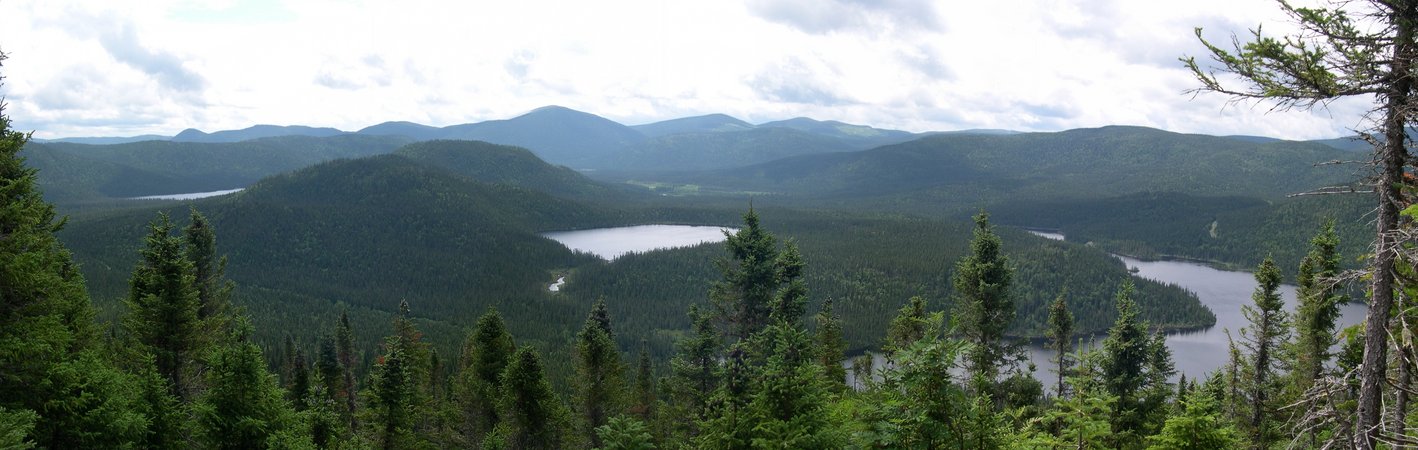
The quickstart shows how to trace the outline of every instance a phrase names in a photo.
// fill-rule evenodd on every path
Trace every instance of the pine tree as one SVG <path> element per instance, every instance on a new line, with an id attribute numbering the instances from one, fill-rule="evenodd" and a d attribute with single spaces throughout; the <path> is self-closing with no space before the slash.
<path id="1" fill-rule="evenodd" d="M 150 225 L 144 248 L 141 252 L 142 260 L 136 267 L 130 280 L 130 292 L 126 302 L 129 311 L 124 319 L 124 328 L 154 355 L 158 372 L 167 380 L 173 396 L 183 401 L 188 398 L 190 388 L 186 373 L 201 339 L 201 323 L 198 318 L 199 301 L 191 263 L 182 247 L 182 239 L 172 235 L 173 225 L 165 213 L 160 213 Z"/>
<path id="2" fill-rule="evenodd" d="M 845 353 L 847 344 L 843 336 L 841 318 L 836 315 L 833 309 L 833 303 L 831 299 L 826 299 L 816 316 L 816 330 L 815 343 L 818 363 L 822 368 L 824 374 L 832 384 L 834 390 L 840 390 L 845 388 L 846 376 L 846 369 L 843 364 L 846 358 Z"/>
<path id="3" fill-rule="evenodd" d="M 1061 398 L 1066 395 L 1066 381 L 1072 361 L 1071 359 L 1074 319 L 1067 306 L 1067 292 L 1061 292 L 1050 306 L 1048 320 L 1049 327 L 1045 334 L 1049 340 L 1048 348 L 1055 353 L 1054 361 L 1056 365 L 1057 382 L 1055 394 Z"/>
<path id="4" fill-rule="evenodd" d="M 1247 430 L 1252 444 L 1259 448 L 1267 448 L 1280 437 L 1280 431 L 1273 422 L 1273 417 L 1280 405 L 1276 405 L 1271 395 L 1283 389 L 1283 384 L 1278 377 L 1281 361 L 1277 353 L 1287 342 L 1289 335 L 1288 316 L 1283 309 L 1284 304 L 1278 292 L 1281 281 L 1280 271 L 1268 255 L 1257 269 L 1255 276 L 1258 286 L 1252 297 L 1254 305 L 1243 306 L 1242 312 L 1250 324 L 1242 333 L 1244 347 L 1249 353 L 1250 359 L 1245 366 L 1248 380 L 1249 413 Z"/>
<path id="5" fill-rule="evenodd" d="M 244 319 L 238 319 L 234 327 L 231 343 L 214 351 L 206 377 L 208 388 L 196 402 L 195 408 L 201 441 L 208 447 L 219 449 L 245 449 L 278 447 L 278 443 L 302 442 L 309 440 L 297 426 L 295 413 L 284 399 L 284 395 L 273 376 L 268 372 L 259 348 L 248 340 L 252 330 L 251 324 Z"/>
<path id="6" fill-rule="evenodd" d="M 1005 340 L 1005 333 L 1015 316 L 1014 300 L 1011 290 L 1013 271 L 1001 250 L 1002 242 L 993 232 L 988 221 L 988 214 L 982 212 L 974 216 L 976 227 L 970 246 L 971 252 L 957 263 L 952 280 L 955 291 L 958 331 L 971 346 L 965 353 L 966 368 L 978 392 L 986 392 L 997 380 L 1002 367 L 1018 360 L 1018 348 Z"/>
<path id="7" fill-rule="evenodd" d="M 1340 257 L 1337 251 L 1338 240 L 1331 220 L 1311 241 L 1311 249 L 1301 262 L 1297 278 L 1298 286 L 1297 292 L 1298 306 L 1296 310 L 1295 327 L 1297 335 L 1295 351 L 1296 360 L 1295 375 L 1295 386 L 1299 392 L 1307 391 L 1322 374 L 1332 354 L 1330 349 L 1336 345 L 1336 322 L 1339 316 L 1339 305 L 1346 301 L 1334 284 L 1334 279 L 1339 272 Z"/>
<path id="8" fill-rule="evenodd" d="M 795 242 L 790 240 L 785 243 L 783 251 L 779 254 L 775 263 L 778 273 L 776 281 L 780 287 L 774 298 L 774 303 L 770 310 L 770 322 L 784 322 L 796 325 L 801 317 L 805 314 L 807 302 L 807 290 L 805 282 L 802 278 L 805 264 Z"/>
<path id="9" fill-rule="evenodd" d="M 644 422 L 631 417 L 616 417 L 609 420 L 607 424 L 595 429 L 599 441 L 605 443 L 598 449 L 603 450 L 653 450 L 657 447 L 653 444 L 653 439 Z"/>
<path id="10" fill-rule="evenodd" d="M 499 416 L 502 421 L 498 427 L 505 430 L 502 437 L 508 448 L 525 449 L 559 449 L 568 446 L 568 430 L 569 413 L 554 392 L 546 379 L 538 356 L 531 347 L 522 347 L 512 357 L 503 375 L 502 395 L 499 402 Z"/>
<path id="11" fill-rule="evenodd" d="M 591 436 L 593 445 L 600 446 L 599 438 L 595 437 L 594 430 L 606 424 L 609 418 L 620 415 L 624 409 L 624 367 L 620 354 L 610 334 L 610 321 L 603 298 L 594 306 L 577 338 L 574 351 L 576 376 L 574 380 L 575 391 L 574 402 L 583 422 L 583 434 Z"/>
<path id="12" fill-rule="evenodd" d="M 478 442 L 500 422 L 498 404 L 502 383 L 501 377 L 511 360 L 516 348 L 512 337 L 499 313 L 491 307 L 478 320 L 473 331 L 464 344 L 467 364 L 458 376 L 459 381 L 455 389 L 463 408 L 464 421 L 463 432 Z"/>

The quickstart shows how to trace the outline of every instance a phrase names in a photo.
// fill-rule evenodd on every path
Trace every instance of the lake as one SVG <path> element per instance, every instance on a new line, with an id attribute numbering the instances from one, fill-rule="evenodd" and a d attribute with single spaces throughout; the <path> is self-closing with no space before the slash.
<path id="1" fill-rule="evenodd" d="M 551 232 L 543 233 L 542 236 L 558 241 L 571 250 L 591 253 L 603 259 L 612 260 L 629 253 L 640 253 L 654 250 L 693 246 L 703 243 L 718 242 L 725 240 L 724 231 L 736 233 L 737 229 L 713 226 L 668 225 L 641 225 L 637 226 Z"/>
<path id="2" fill-rule="evenodd" d="M 1197 263 L 1178 261 L 1145 261 L 1118 256 L 1131 269 L 1136 269 L 1135 276 L 1177 285 L 1196 294 L 1202 303 L 1210 308 L 1217 317 L 1216 325 L 1208 329 L 1167 334 L 1166 342 L 1171 352 L 1178 374 L 1184 374 L 1190 379 L 1201 377 L 1225 365 L 1230 355 L 1225 330 L 1229 330 L 1234 338 L 1239 339 L 1239 333 L 1248 323 L 1241 311 L 1242 306 L 1253 304 L 1251 297 L 1258 285 L 1251 273 L 1221 270 Z M 1048 362 L 1055 354 L 1037 345 L 1031 345 L 1029 349 L 1030 358 L 1038 366 L 1034 375 L 1042 380 L 1057 379 Z M 1367 312 L 1367 305 L 1357 301 L 1341 306 L 1341 316 L 1337 329 L 1362 322 Z M 1281 285 L 1280 292 L 1288 310 L 1293 313 L 1296 299 L 1296 287 L 1292 285 Z M 1047 238 L 1062 239 L 1062 234 L 1030 232 Z"/>
<path id="3" fill-rule="evenodd" d="M 131 200 L 191 200 L 223 195 L 238 192 L 243 190 L 243 188 L 203 192 L 160 195 L 133 197 L 127 198 Z"/>

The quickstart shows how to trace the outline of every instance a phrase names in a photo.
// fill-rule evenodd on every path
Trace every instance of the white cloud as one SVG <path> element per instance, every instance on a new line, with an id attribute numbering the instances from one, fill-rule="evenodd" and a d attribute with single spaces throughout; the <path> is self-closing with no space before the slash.
<path id="1" fill-rule="evenodd" d="M 42 137 L 155 133 L 172 134 L 185 128 L 234 129 L 261 123 L 331 126 L 351 130 L 392 119 L 444 125 L 510 117 L 549 103 L 567 106 L 632 124 L 718 111 L 756 122 L 803 116 L 917 131 L 974 128 L 1049 130 L 1122 124 L 1152 126 L 1176 131 L 1306 138 L 1333 137 L 1358 124 L 1365 100 L 1345 101 L 1316 112 L 1269 112 L 1268 105 L 1228 105 L 1222 96 L 1185 94 L 1195 83 L 1175 59 L 1203 51 L 1191 35 L 1193 26 L 1203 26 L 1217 40 L 1264 22 L 1268 31 L 1285 32 L 1283 17 L 1270 0 L 1209 0 L 1190 2 L 1146 2 L 1073 0 L 968 2 L 745 0 L 738 2 L 569 2 L 545 0 L 490 2 L 308 0 L 284 3 L 267 0 L 101 2 L 97 1 L 9 0 L 0 3 L 0 48 L 12 54 L 3 71 L 15 124 Z"/>

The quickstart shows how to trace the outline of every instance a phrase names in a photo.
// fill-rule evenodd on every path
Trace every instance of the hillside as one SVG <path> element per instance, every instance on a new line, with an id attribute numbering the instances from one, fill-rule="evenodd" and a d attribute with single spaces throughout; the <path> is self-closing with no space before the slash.
<path id="1" fill-rule="evenodd" d="M 546 163 L 524 148 L 473 141 L 436 140 L 412 143 L 401 148 L 394 153 L 414 161 L 487 183 L 502 184 L 544 192 L 558 197 L 591 200 L 612 200 L 624 196 L 644 193 L 632 191 L 629 186 L 608 184 L 594 181 L 571 169 Z"/>
<path id="2" fill-rule="evenodd" d="M 290 136 L 327 137 L 345 134 L 342 130 L 326 127 L 313 127 L 298 125 L 285 126 L 269 125 L 256 125 L 238 130 L 226 130 L 208 133 L 195 129 L 186 129 L 171 138 L 173 142 L 191 142 L 226 143 L 273 137 Z"/>
<path id="3" fill-rule="evenodd" d="M 511 119 L 452 126 L 444 128 L 441 138 L 450 139 L 478 140 L 527 148 L 547 162 L 579 168 L 606 158 L 620 149 L 643 140 L 645 136 L 630 128 L 610 120 L 591 114 L 556 106 L 547 106 Z"/>
<path id="4" fill-rule="evenodd" d="M 1177 192 L 1198 195 L 1244 195 L 1269 199 L 1351 179 L 1348 173 L 1329 167 L 1314 167 L 1315 163 L 1345 157 L 1343 152 L 1323 145 L 1291 142 L 1257 143 L 1221 137 L 1180 134 L 1138 127 L 1109 127 L 1050 133 L 1032 133 L 1009 135 L 939 135 L 859 152 L 796 156 L 745 168 L 681 176 L 676 181 L 715 186 L 726 186 L 820 198 L 894 198 L 893 202 L 920 205 L 982 205 L 1024 199 L 1093 198 L 1149 191 Z"/>
<path id="5" fill-rule="evenodd" d="M 860 149 L 840 139 L 789 128 L 754 128 L 734 131 L 676 133 L 652 138 L 631 146 L 595 167 L 625 170 L 654 171 L 676 171 L 721 169 L 761 163 L 796 155 L 851 151 Z"/>
<path id="6" fill-rule="evenodd" d="M 649 137 L 656 137 L 681 133 L 703 133 L 737 131 L 751 129 L 753 125 L 739 119 L 723 114 L 710 114 L 706 115 L 681 118 L 634 126 L 632 128 Z"/>
<path id="7" fill-rule="evenodd" d="M 110 145 L 90 145 L 63 143 L 30 144 L 24 149 L 30 165 L 40 170 L 39 181 L 51 200 L 61 204 L 88 200 L 207 191 L 245 187 L 261 178 L 338 158 L 353 158 L 391 152 L 408 141 L 405 137 L 341 135 L 331 137 L 285 136 L 230 143 L 213 143 L 150 141 Z"/>

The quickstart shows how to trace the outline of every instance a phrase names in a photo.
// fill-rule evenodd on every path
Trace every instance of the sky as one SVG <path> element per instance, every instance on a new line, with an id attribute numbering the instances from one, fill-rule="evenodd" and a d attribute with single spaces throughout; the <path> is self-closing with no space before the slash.
<path id="1" fill-rule="evenodd" d="M 1189 94 L 1198 84 L 1177 58 L 1205 55 L 1192 30 L 1200 25 L 1209 40 L 1224 42 L 1261 24 L 1268 34 L 1294 29 L 1273 0 L 1191 0 L 1180 3 L 1120 0 L 1017 0 L 965 1 L 863 0 L 428 1 L 418 0 L 154 0 L 130 1 L 0 0 L 0 50 L 7 54 L 0 89 L 15 127 L 41 137 L 172 135 L 187 128 L 215 131 L 261 124 L 322 126 L 351 131 L 386 121 L 408 121 L 438 126 L 511 118 L 541 106 L 561 105 L 632 125 L 718 112 L 756 123 L 802 116 L 918 132 L 984 128 L 1042 132 L 1111 125 L 1139 125 L 1186 133 L 1259 135 L 1291 139 L 1318 139 L 1352 134 L 1372 105 L 1372 98 L 1344 99 L 1310 111 L 1274 111 L 1270 103 L 1230 102 L 1222 94 Z"/>

